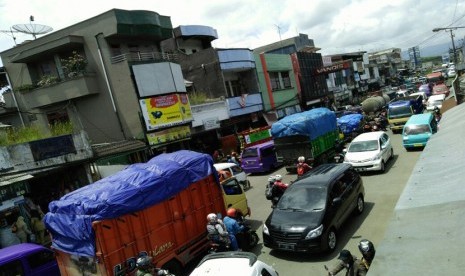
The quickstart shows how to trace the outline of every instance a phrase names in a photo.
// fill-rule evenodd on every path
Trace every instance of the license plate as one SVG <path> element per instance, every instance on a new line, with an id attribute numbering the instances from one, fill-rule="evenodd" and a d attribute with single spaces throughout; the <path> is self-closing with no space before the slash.
<path id="1" fill-rule="evenodd" d="M 414 144 L 414 147 L 423 147 L 423 144 L 419 144 L 418 143 Z"/>
<path id="2" fill-rule="evenodd" d="M 293 250 L 295 249 L 295 245 L 292 244 L 280 243 L 279 242 L 278 247 L 281 249 L 289 250 Z"/>
<path id="3" fill-rule="evenodd" d="M 356 168 L 356 171 L 366 171 L 366 168 Z"/>

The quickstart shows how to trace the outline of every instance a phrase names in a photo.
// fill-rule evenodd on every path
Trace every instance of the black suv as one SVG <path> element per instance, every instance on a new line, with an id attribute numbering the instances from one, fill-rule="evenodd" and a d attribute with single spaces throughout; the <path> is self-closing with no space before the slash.
<path id="1" fill-rule="evenodd" d="M 289 251 L 304 252 L 333 251 L 337 245 L 337 232 L 346 219 L 350 217 L 351 213 L 361 214 L 364 209 L 364 189 L 363 182 L 359 174 L 348 164 L 323 164 L 313 169 L 303 177 L 289 186 L 265 222 L 263 229 L 263 235 L 264 245 L 269 248 Z"/>

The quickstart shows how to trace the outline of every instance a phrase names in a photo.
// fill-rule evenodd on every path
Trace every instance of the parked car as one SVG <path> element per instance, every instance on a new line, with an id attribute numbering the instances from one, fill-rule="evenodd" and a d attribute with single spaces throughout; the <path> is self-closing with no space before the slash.
<path id="1" fill-rule="evenodd" d="M 0 275 L 48 275 L 52 276 L 56 275 L 59 276 L 60 274 L 59 268 L 53 251 L 43 246 L 30 243 L 24 243 L 15 245 L 0 249 Z"/>
<path id="2" fill-rule="evenodd" d="M 382 131 L 377 131 L 375 132 L 369 132 L 363 133 L 354 138 L 347 148 L 345 154 L 344 163 L 347 163 L 353 166 L 356 171 L 379 171 L 384 172 L 386 163 L 392 158 L 394 153 L 390 138 L 386 132 Z"/>
<path id="3" fill-rule="evenodd" d="M 214 166 L 217 171 L 221 171 L 221 170 L 225 171 L 229 171 L 230 174 L 236 178 L 243 187 L 247 189 L 249 186 L 250 188 L 250 183 L 247 177 L 249 175 L 248 174 L 244 172 L 242 168 L 238 165 L 234 163 L 215 163 Z"/>
<path id="4" fill-rule="evenodd" d="M 433 85 L 433 90 L 432 94 L 434 95 L 443 94 L 447 97 L 449 94 L 449 88 L 445 85 L 447 84 L 438 84 L 434 86 Z"/>
<path id="5" fill-rule="evenodd" d="M 224 252 L 209 254 L 204 257 L 190 275 L 191 276 L 218 275 L 233 275 L 256 276 L 261 276 L 265 275 L 270 276 L 279 276 L 278 272 L 271 266 L 259 260 L 255 254 L 250 252 L 244 252 L 230 251 L 228 252 Z"/>
<path id="6" fill-rule="evenodd" d="M 427 111 L 433 111 L 437 106 L 440 110 L 442 107 L 442 103 L 443 103 L 445 99 L 445 95 L 444 94 L 440 94 L 438 95 L 433 95 L 429 97 L 427 102 L 426 107 Z"/>
<path id="7" fill-rule="evenodd" d="M 278 250 L 300 252 L 331 252 L 337 247 L 338 239 L 338 232 L 342 230 L 344 223 L 352 213 L 361 214 L 364 209 L 364 200 L 365 192 L 362 177 L 348 164 L 327 163 L 317 166 L 301 178 L 288 187 L 266 220 L 263 226 L 263 236 L 264 246 Z"/>

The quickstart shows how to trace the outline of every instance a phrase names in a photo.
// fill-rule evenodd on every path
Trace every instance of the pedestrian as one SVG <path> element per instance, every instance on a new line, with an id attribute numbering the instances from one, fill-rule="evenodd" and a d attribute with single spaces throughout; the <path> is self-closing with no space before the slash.
<path id="1" fill-rule="evenodd" d="M 31 224 L 32 230 L 35 235 L 36 239 L 36 242 L 43 245 L 45 242 L 45 226 L 41 218 L 40 214 L 38 210 L 31 210 Z"/>
<path id="2" fill-rule="evenodd" d="M 336 275 L 343 270 L 346 269 L 345 275 L 348 276 L 365 276 L 367 272 L 367 270 L 356 257 L 352 255 L 350 251 L 344 249 L 340 253 L 338 258 L 339 260 L 338 264 L 332 269 L 328 271 L 328 275 L 331 276 Z"/>
<path id="3" fill-rule="evenodd" d="M 32 233 L 29 229 L 25 221 L 24 222 L 24 217 L 20 216 L 19 216 L 16 221 L 15 224 L 17 230 L 15 233 L 19 239 L 21 243 L 25 243 L 28 242 L 28 235 L 31 235 Z"/>

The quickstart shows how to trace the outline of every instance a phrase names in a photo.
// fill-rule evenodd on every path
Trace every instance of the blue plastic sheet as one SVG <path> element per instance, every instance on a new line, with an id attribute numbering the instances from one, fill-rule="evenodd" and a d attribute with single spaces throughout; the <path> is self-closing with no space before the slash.
<path id="1" fill-rule="evenodd" d="M 308 136 L 311 141 L 323 135 L 336 130 L 337 128 L 337 122 L 335 113 L 326 108 L 316 108 L 311 110 L 289 115 L 272 124 L 271 131 L 273 138 L 277 138 L 298 135 L 303 135 Z"/>
<path id="2" fill-rule="evenodd" d="M 47 228 L 51 233 L 53 238 L 52 243 L 53 247 L 65 252 L 81 256 L 95 256 L 95 234 L 91 226 L 93 221 L 115 218 L 133 212 L 139 211 L 159 203 L 185 189 L 191 184 L 203 179 L 212 174 L 217 177 L 216 171 L 213 166 L 213 161 L 210 155 L 185 150 L 159 155 L 145 163 L 134 164 L 115 174 L 76 190 L 49 204 L 49 211 L 45 216 L 44 221 Z"/>
<path id="3" fill-rule="evenodd" d="M 349 134 L 356 130 L 360 127 L 360 123 L 363 118 L 363 114 L 349 114 L 341 117 L 337 119 L 337 124 L 341 131 L 345 134 Z"/>

